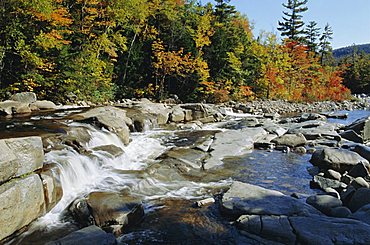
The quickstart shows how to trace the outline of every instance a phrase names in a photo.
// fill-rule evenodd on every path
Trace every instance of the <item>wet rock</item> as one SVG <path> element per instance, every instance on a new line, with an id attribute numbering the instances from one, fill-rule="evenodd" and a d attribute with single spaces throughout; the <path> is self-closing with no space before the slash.
<path id="1" fill-rule="evenodd" d="M 307 142 L 306 138 L 301 134 L 286 134 L 284 135 L 279 137 L 271 141 L 274 143 L 278 145 L 283 145 L 291 147 L 296 147 L 305 145 Z"/>
<path id="2" fill-rule="evenodd" d="M 325 188 L 324 191 L 325 193 L 338 199 L 340 199 L 340 195 L 339 192 L 334 189 L 335 188 L 327 187 L 329 188 Z"/>
<path id="3" fill-rule="evenodd" d="M 332 209 L 338 207 L 342 206 L 342 201 L 337 198 L 334 197 L 329 195 L 313 195 L 315 196 L 311 196 L 306 199 L 306 203 L 314 207 L 318 210 L 327 215 L 330 215 Z"/>
<path id="4" fill-rule="evenodd" d="M 370 188 L 370 187 L 369 183 L 365 181 L 362 177 L 358 177 L 356 178 L 352 181 L 351 185 L 357 189 L 362 188 Z"/>
<path id="5" fill-rule="evenodd" d="M 265 130 L 271 134 L 274 134 L 278 136 L 279 137 L 284 135 L 288 130 L 276 124 L 270 123 L 266 123 L 268 124 L 264 124 L 263 127 Z"/>
<path id="6" fill-rule="evenodd" d="M 205 152 L 193 149 L 185 148 L 174 148 L 163 154 L 160 158 L 164 159 L 165 158 L 172 158 L 181 161 L 195 169 L 201 169 L 203 161 L 208 157 L 208 154 Z"/>
<path id="7" fill-rule="evenodd" d="M 348 205 L 351 199 L 356 191 L 356 189 L 352 186 L 348 186 L 348 188 L 344 189 L 340 194 L 340 198 L 342 201 L 344 205 L 348 207 Z"/>
<path id="8" fill-rule="evenodd" d="M 299 122 L 302 122 L 314 120 L 324 120 L 322 121 L 326 120 L 326 117 L 322 115 L 315 113 L 305 113 L 299 118 Z"/>
<path id="9" fill-rule="evenodd" d="M 358 153 L 361 156 L 369 161 L 370 161 L 370 147 L 363 145 L 356 145 L 354 149 L 354 151 Z"/>
<path id="10" fill-rule="evenodd" d="M 364 223 L 355 220 L 320 216 L 321 217 L 313 216 L 309 217 L 289 217 L 290 222 L 295 232 L 297 239 L 298 244 L 364 244 L 362 245 L 369 244 L 370 240 L 370 226 Z"/>
<path id="11" fill-rule="evenodd" d="M 198 120 L 204 124 L 208 123 L 212 123 L 216 121 L 215 120 L 214 116 L 208 116 L 201 118 Z"/>
<path id="12" fill-rule="evenodd" d="M 75 201 L 69 208 L 70 211 L 75 219 L 82 227 L 88 225 L 94 224 L 108 231 L 113 232 L 117 235 L 121 234 L 126 227 L 139 224 L 144 216 L 144 210 L 142 204 L 137 199 L 117 193 L 103 192 L 91 192 L 86 198 Z"/>
<path id="13" fill-rule="evenodd" d="M 323 169 L 332 169 L 341 173 L 351 170 L 354 166 L 360 163 L 364 163 L 369 164 L 367 160 L 362 157 L 357 153 L 346 150 L 338 149 L 325 148 L 317 151 L 311 157 L 310 161 L 313 165 L 318 166 Z"/>
<path id="14" fill-rule="evenodd" d="M 306 215 L 319 214 L 319 212 L 311 206 L 300 201 L 292 197 L 284 195 L 280 192 L 245 183 L 235 181 L 224 195 L 222 199 L 222 207 L 225 213 L 227 214 L 239 216 L 244 214 L 253 215 L 284 215 L 288 216 L 299 215 Z"/>
<path id="15" fill-rule="evenodd" d="M 340 181 L 342 176 L 339 172 L 335 171 L 336 170 L 329 169 L 327 172 L 327 177 L 332 179 Z"/>
<path id="16" fill-rule="evenodd" d="M 204 152 L 209 152 L 211 146 L 214 140 L 214 136 L 213 135 L 209 135 L 207 136 L 203 136 L 197 139 L 195 143 L 194 144 L 194 148 L 200 150 Z"/>
<path id="17" fill-rule="evenodd" d="M 36 101 L 31 104 L 33 106 L 34 106 L 40 110 L 55 110 L 57 107 L 53 102 L 45 100 L 41 100 L 43 101 Z"/>
<path id="18" fill-rule="evenodd" d="M 169 109 L 166 105 L 158 103 L 153 103 L 149 101 L 142 101 L 134 104 L 134 107 L 144 112 L 152 114 L 157 118 L 157 122 L 159 125 L 163 125 L 167 123 L 169 119 L 170 110 Z"/>
<path id="19" fill-rule="evenodd" d="M 42 168 L 44 157 L 43 147 L 41 137 L 35 137 L 13 138 L 0 140 L 0 183 L 12 178 L 21 176 Z"/>
<path id="20" fill-rule="evenodd" d="M 276 113 L 265 113 L 263 116 L 266 118 L 273 119 L 274 120 L 280 118 L 280 114 Z"/>
<path id="21" fill-rule="evenodd" d="M 170 114 L 170 121 L 175 122 L 181 122 L 185 120 L 185 113 L 183 109 L 179 106 L 175 106 L 172 110 Z"/>
<path id="22" fill-rule="evenodd" d="M 124 153 L 123 149 L 115 145 L 111 145 L 113 144 L 109 145 L 103 145 L 92 148 L 93 151 L 102 151 L 107 153 L 114 157 L 118 157 L 122 155 Z"/>
<path id="23" fill-rule="evenodd" d="M 58 168 L 54 166 L 48 166 L 49 168 L 44 167 L 40 175 L 43 184 L 44 190 L 45 202 L 46 212 L 48 212 L 57 205 L 58 202 L 62 199 L 63 193 L 62 185 L 60 179 L 60 173 L 59 168 Z"/>
<path id="24" fill-rule="evenodd" d="M 330 179 L 317 175 L 315 176 L 314 176 L 312 181 L 310 182 L 310 186 L 313 188 L 319 188 L 323 190 L 327 189 L 328 188 L 332 188 L 337 189 L 346 188 L 347 185 L 339 181 Z"/>
<path id="25" fill-rule="evenodd" d="M 26 113 L 30 113 L 31 111 L 31 110 L 28 103 L 24 103 L 16 101 L 3 101 L 5 102 L 0 102 L 0 114 L 6 115 L 10 115 L 18 113 L 19 114 Z"/>
<path id="26" fill-rule="evenodd" d="M 350 170 L 348 174 L 349 175 L 355 178 L 358 177 L 368 177 L 369 175 L 369 171 L 370 165 L 368 164 L 363 163 L 359 163 Z"/>
<path id="27" fill-rule="evenodd" d="M 341 137 L 347 140 L 358 143 L 363 143 L 363 140 L 360 135 L 358 135 L 355 131 L 351 130 L 346 130 L 348 131 L 345 131 L 341 133 L 340 134 Z"/>
<path id="28" fill-rule="evenodd" d="M 306 148 L 301 146 L 302 147 L 297 147 L 293 149 L 293 152 L 299 154 L 303 155 L 307 153 L 307 152 Z"/>
<path id="29" fill-rule="evenodd" d="M 208 198 L 198 201 L 196 201 L 195 204 L 196 207 L 200 207 L 211 204 L 215 203 L 215 199 L 211 197 L 212 198 Z"/>
<path id="30" fill-rule="evenodd" d="M 288 219 L 288 217 L 284 216 L 269 216 L 247 215 L 241 215 L 236 222 L 237 227 L 241 230 L 250 233 L 260 236 L 266 239 L 285 244 L 295 244 L 296 237 Z"/>
<path id="31" fill-rule="evenodd" d="M 348 113 L 334 112 L 328 112 L 326 113 L 319 113 L 322 115 L 328 118 L 339 119 L 347 119 L 348 117 Z"/>
<path id="32" fill-rule="evenodd" d="M 35 93 L 31 92 L 21 92 L 23 93 L 18 93 L 14 94 L 10 97 L 10 101 L 11 100 L 19 102 L 30 104 L 34 102 L 36 102 L 37 98 Z"/>
<path id="33" fill-rule="evenodd" d="M 261 128 L 247 128 L 249 129 L 237 130 L 233 130 L 221 132 L 215 134 L 215 139 L 212 144 L 210 150 L 211 150 L 210 155 L 211 154 L 210 158 L 206 160 L 204 167 L 206 169 L 210 169 L 222 165 L 222 161 L 225 157 L 230 156 L 235 156 L 243 154 L 250 150 L 254 148 L 254 142 L 263 137 L 267 134 L 266 131 Z"/>
<path id="34" fill-rule="evenodd" d="M 71 118 L 78 121 L 93 122 L 91 123 L 95 124 L 100 127 L 104 127 L 113 132 L 117 134 L 117 136 L 121 139 L 124 144 L 128 144 L 130 140 L 129 127 L 133 124 L 131 119 L 126 116 L 126 112 L 124 110 L 110 106 L 105 107 L 99 107 L 91 109 L 86 112 L 73 115 Z"/>
<path id="35" fill-rule="evenodd" d="M 23 178 L 10 181 L 0 186 L 0 228 L 0 240 L 12 234 L 16 231 L 29 224 L 34 220 L 38 218 L 45 213 L 45 204 L 43 186 L 40 177 L 36 174 L 31 174 L 31 175 Z"/>
<path id="36" fill-rule="evenodd" d="M 73 245 L 77 244 L 82 245 L 114 245 L 118 244 L 113 234 L 107 233 L 98 227 L 94 225 L 83 228 L 83 229 L 73 232 L 70 234 L 62 238 L 52 242 L 47 243 L 47 245 Z"/>
<path id="37" fill-rule="evenodd" d="M 352 212 L 355 212 L 362 207 L 368 204 L 370 204 L 370 189 L 366 188 L 361 188 L 357 190 L 356 191 L 353 195 L 348 204 L 348 206 Z"/>
<path id="38" fill-rule="evenodd" d="M 354 122 L 345 128 L 348 130 L 352 130 L 355 131 L 362 139 L 364 144 L 370 141 L 370 117 L 365 117 Z"/>

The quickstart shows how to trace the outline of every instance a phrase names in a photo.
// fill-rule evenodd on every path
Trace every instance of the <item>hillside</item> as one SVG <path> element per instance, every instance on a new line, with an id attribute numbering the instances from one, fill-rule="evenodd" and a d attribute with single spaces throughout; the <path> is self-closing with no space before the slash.
<path id="1" fill-rule="evenodd" d="M 358 52 L 364 52 L 368 54 L 370 54 L 370 42 L 369 44 L 365 44 L 359 45 L 350 46 L 342 48 L 336 49 L 333 52 L 333 54 L 336 59 L 339 59 L 346 56 L 353 54 L 355 48 L 357 48 Z"/>

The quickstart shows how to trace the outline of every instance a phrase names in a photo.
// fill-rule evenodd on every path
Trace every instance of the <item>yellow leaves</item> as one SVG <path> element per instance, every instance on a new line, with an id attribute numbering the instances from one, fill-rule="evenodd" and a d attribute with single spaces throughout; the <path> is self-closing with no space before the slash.
<path id="1" fill-rule="evenodd" d="M 193 38 L 195 42 L 197 50 L 201 50 L 204 46 L 208 46 L 212 43 L 211 42 L 210 38 L 213 36 L 214 32 L 215 32 L 211 22 L 213 17 L 211 13 L 207 13 L 201 16 L 200 16 L 197 24 L 197 29 Z"/>
<path id="2" fill-rule="evenodd" d="M 52 30 L 52 31 L 48 33 L 44 33 L 42 30 L 39 35 L 35 37 L 35 43 L 40 47 L 45 50 L 49 50 L 50 49 L 55 48 L 60 50 L 64 45 L 66 45 L 70 44 L 70 41 L 64 40 L 62 35 L 59 31 L 55 30 Z"/>

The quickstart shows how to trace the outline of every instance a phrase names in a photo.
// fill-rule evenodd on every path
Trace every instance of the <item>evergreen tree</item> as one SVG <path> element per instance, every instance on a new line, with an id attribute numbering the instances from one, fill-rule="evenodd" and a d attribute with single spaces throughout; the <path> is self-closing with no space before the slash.
<path id="1" fill-rule="evenodd" d="M 215 0 L 216 4 L 215 9 L 215 14 L 219 19 L 220 22 L 224 22 L 225 21 L 229 18 L 233 16 L 237 11 L 235 10 L 235 6 L 229 5 L 230 0 Z"/>
<path id="2" fill-rule="evenodd" d="M 283 17 L 283 21 L 279 21 L 278 23 L 280 27 L 278 27 L 278 29 L 283 37 L 286 37 L 292 40 L 299 41 L 303 41 L 302 35 L 305 33 L 303 28 L 304 24 L 301 13 L 302 13 L 308 10 L 308 9 L 305 5 L 307 4 L 308 0 L 288 0 L 287 4 L 283 4 L 284 7 L 287 8 L 287 11 L 283 11 L 284 16 Z"/>
<path id="3" fill-rule="evenodd" d="M 321 28 L 317 27 L 317 22 L 313 21 L 310 21 L 308 25 L 306 26 L 305 33 L 306 31 L 305 41 L 310 51 L 311 51 L 317 54 L 318 50 L 319 43 L 317 42 L 320 37 L 320 29 Z"/>
<path id="4" fill-rule="evenodd" d="M 333 38 L 333 31 L 330 25 L 328 24 L 327 23 L 321 36 L 319 45 L 320 47 L 320 61 L 322 65 L 323 65 L 325 61 L 327 61 L 331 60 L 332 56 L 332 52 L 331 41 Z"/>

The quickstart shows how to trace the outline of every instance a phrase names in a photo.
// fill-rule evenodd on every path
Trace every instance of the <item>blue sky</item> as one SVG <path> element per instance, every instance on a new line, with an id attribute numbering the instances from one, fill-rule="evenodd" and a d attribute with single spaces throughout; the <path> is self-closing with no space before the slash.
<path id="1" fill-rule="evenodd" d="M 357 44 L 370 43 L 370 0 L 309 0 L 307 5 L 309 9 L 304 15 L 304 21 L 308 22 L 314 19 L 322 29 L 328 23 L 332 26 L 334 33 L 332 43 L 333 48 L 337 48 Z M 237 10 L 247 15 L 249 19 L 254 25 L 254 33 L 257 37 L 261 30 L 267 31 L 279 34 L 276 29 L 278 21 L 282 19 L 283 3 L 288 2 L 285 0 L 231 0 L 230 4 L 236 6 Z M 212 1 L 202 0 L 202 3 L 210 2 L 215 3 Z"/>

